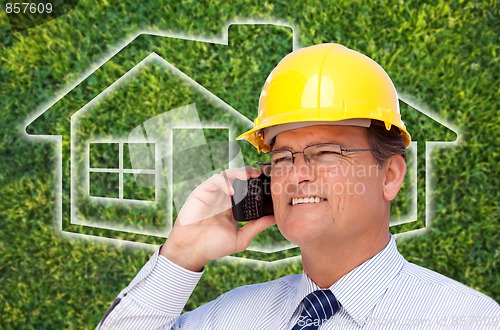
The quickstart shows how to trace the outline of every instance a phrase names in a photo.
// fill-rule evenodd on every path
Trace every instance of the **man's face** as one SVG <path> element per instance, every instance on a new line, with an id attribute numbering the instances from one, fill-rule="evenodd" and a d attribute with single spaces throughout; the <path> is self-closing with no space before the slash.
<path id="1" fill-rule="evenodd" d="M 323 244 L 348 239 L 371 239 L 383 231 L 387 233 L 389 213 L 389 202 L 383 197 L 383 169 L 379 167 L 371 151 L 345 153 L 340 164 L 335 167 L 322 167 L 312 168 L 306 165 L 303 154 L 296 154 L 294 164 L 288 173 L 279 173 L 272 176 L 271 185 L 276 222 L 282 234 L 290 241 L 302 247 L 316 243 Z M 272 151 L 285 149 L 301 153 L 306 146 L 322 143 L 334 143 L 348 149 L 370 148 L 367 128 L 351 126 L 312 126 L 283 132 L 277 135 Z"/>

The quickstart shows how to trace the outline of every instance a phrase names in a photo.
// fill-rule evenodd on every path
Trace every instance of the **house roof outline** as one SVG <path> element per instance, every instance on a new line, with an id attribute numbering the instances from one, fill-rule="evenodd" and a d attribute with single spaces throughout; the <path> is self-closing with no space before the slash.
<path id="1" fill-rule="evenodd" d="M 88 89 L 88 79 L 103 70 L 108 65 L 116 59 L 117 64 L 120 64 L 121 58 L 127 58 L 126 52 L 133 53 L 134 51 L 142 53 L 138 55 L 130 57 L 139 59 L 116 75 L 116 79 L 111 78 L 106 86 L 100 86 L 97 92 L 89 98 L 84 100 L 82 106 L 74 106 L 78 109 L 73 111 L 69 114 L 60 115 L 59 117 L 69 117 L 75 112 L 82 108 L 94 98 L 109 87 L 123 75 L 124 75 L 149 55 L 154 53 L 162 58 L 169 58 L 169 62 L 184 72 L 182 63 L 175 63 L 170 60 L 173 54 L 169 53 L 168 56 L 163 56 L 158 52 L 150 49 L 159 48 L 163 46 L 166 50 L 168 45 L 161 45 L 162 41 L 169 40 L 174 40 L 187 43 L 200 43 L 218 47 L 224 47 L 220 49 L 221 54 L 225 48 L 230 48 L 232 43 L 231 36 L 231 32 L 237 34 L 239 28 L 247 26 L 255 26 L 257 30 L 262 27 L 267 29 L 282 28 L 291 29 L 293 37 L 291 41 L 293 44 L 293 49 L 297 48 L 294 30 L 289 24 L 266 21 L 238 21 L 228 23 L 222 37 L 220 38 L 213 38 L 193 37 L 188 35 L 147 30 L 138 30 L 105 54 L 103 58 L 92 65 L 88 70 L 84 71 L 80 77 L 66 87 L 63 87 L 51 100 L 41 104 L 32 116 L 27 119 L 24 130 L 28 136 L 40 136 L 59 135 L 57 134 L 50 134 L 50 130 L 43 132 L 37 132 L 37 126 L 39 122 L 47 112 L 52 112 L 61 100 L 71 96 L 76 92 L 78 88 Z M 151 47 L 144 50 L 143 44 Z M 204 87 L 211 91 L 209 86 Z M 253 121 L 253 118 L 248 117 L 248 119 Z"/>

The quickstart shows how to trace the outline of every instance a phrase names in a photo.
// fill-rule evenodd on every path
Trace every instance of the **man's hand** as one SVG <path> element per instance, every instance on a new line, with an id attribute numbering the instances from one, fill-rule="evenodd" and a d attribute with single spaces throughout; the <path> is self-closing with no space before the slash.
<path id="1" fill-rule="evenodd" d="M 189 196 L 180 211 L 170 235 L 160 252 L 164 256 L 173 262 L 187 269 L 200 272 L 208 261 L 216 259 L 238 252 L 244 251 L 256 235 L 275 223 L 274 216 L 266 216 L 250 222 L 238 229 L 232 215 L 230 196 L 234 194 L 231 182 L 235 179 L 246 180 L 260 176 L 260 170 L 250 167 L 244 168 L 230 169 L 213 176 L 198 186 Z"/>

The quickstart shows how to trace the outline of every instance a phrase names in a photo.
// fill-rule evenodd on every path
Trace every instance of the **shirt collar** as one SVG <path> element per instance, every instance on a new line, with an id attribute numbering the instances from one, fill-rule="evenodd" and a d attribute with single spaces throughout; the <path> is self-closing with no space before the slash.
<path id="1" fill-rule="evenodd" d="M 394 237 L 391 234 L 389 242 L 384 249 L 374 256 L 345 275 L 329 288 L 341 304 L 343 309 L 351 316 L 358 325 L 362 326 L 369 314 L 403 266 L 404 260 L 403 256 L 398 251 Z M 320 288 L 304 273 L 297 287 L 297 293 L 290 303 L 291 313 L 295 311 L 306 295 Z"/>

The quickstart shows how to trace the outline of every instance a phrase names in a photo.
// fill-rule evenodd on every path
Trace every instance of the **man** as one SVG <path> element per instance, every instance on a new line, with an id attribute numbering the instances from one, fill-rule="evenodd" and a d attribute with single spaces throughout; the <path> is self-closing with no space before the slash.
<path id="1" fill-rule="evenodd" d="M 398 253 L 394 239 L 389 233 L 390 204 L 400 190 L 406 170 L 405 151 L 411 139 L 399 115 L 398 98 L 391 80 L 380 66 L 366 56 L 336 44 L 323 44 L 294 51 L 283 59 L 266 80 L 259 104 L 259 114 L 253 129 L 237 138 L 248 140 L 261 152 L 269 152 L 274 216 L 265 216 L 238 229 L 232 216 L 230 198 L 235 193 L 230 183 L 234 180 L 260 176 L 260 170 L 249 168 L 228 170 L 205 181 L 192 192 L 180 212 L 169 238 L 115 301 L 101 321 L 101 329 L 335 329 L 396 329 L 493 328 L 497 325 L 500 309 L 495 301 L 453 280 L 408 262 Z M 285 238 L 301 247 L 304 275 L 291 275 L 271 282 L 237 288 L 193 311 L 180 315 L 207 262 L 245 249 L 256 235 L 275 223 Z"/>

